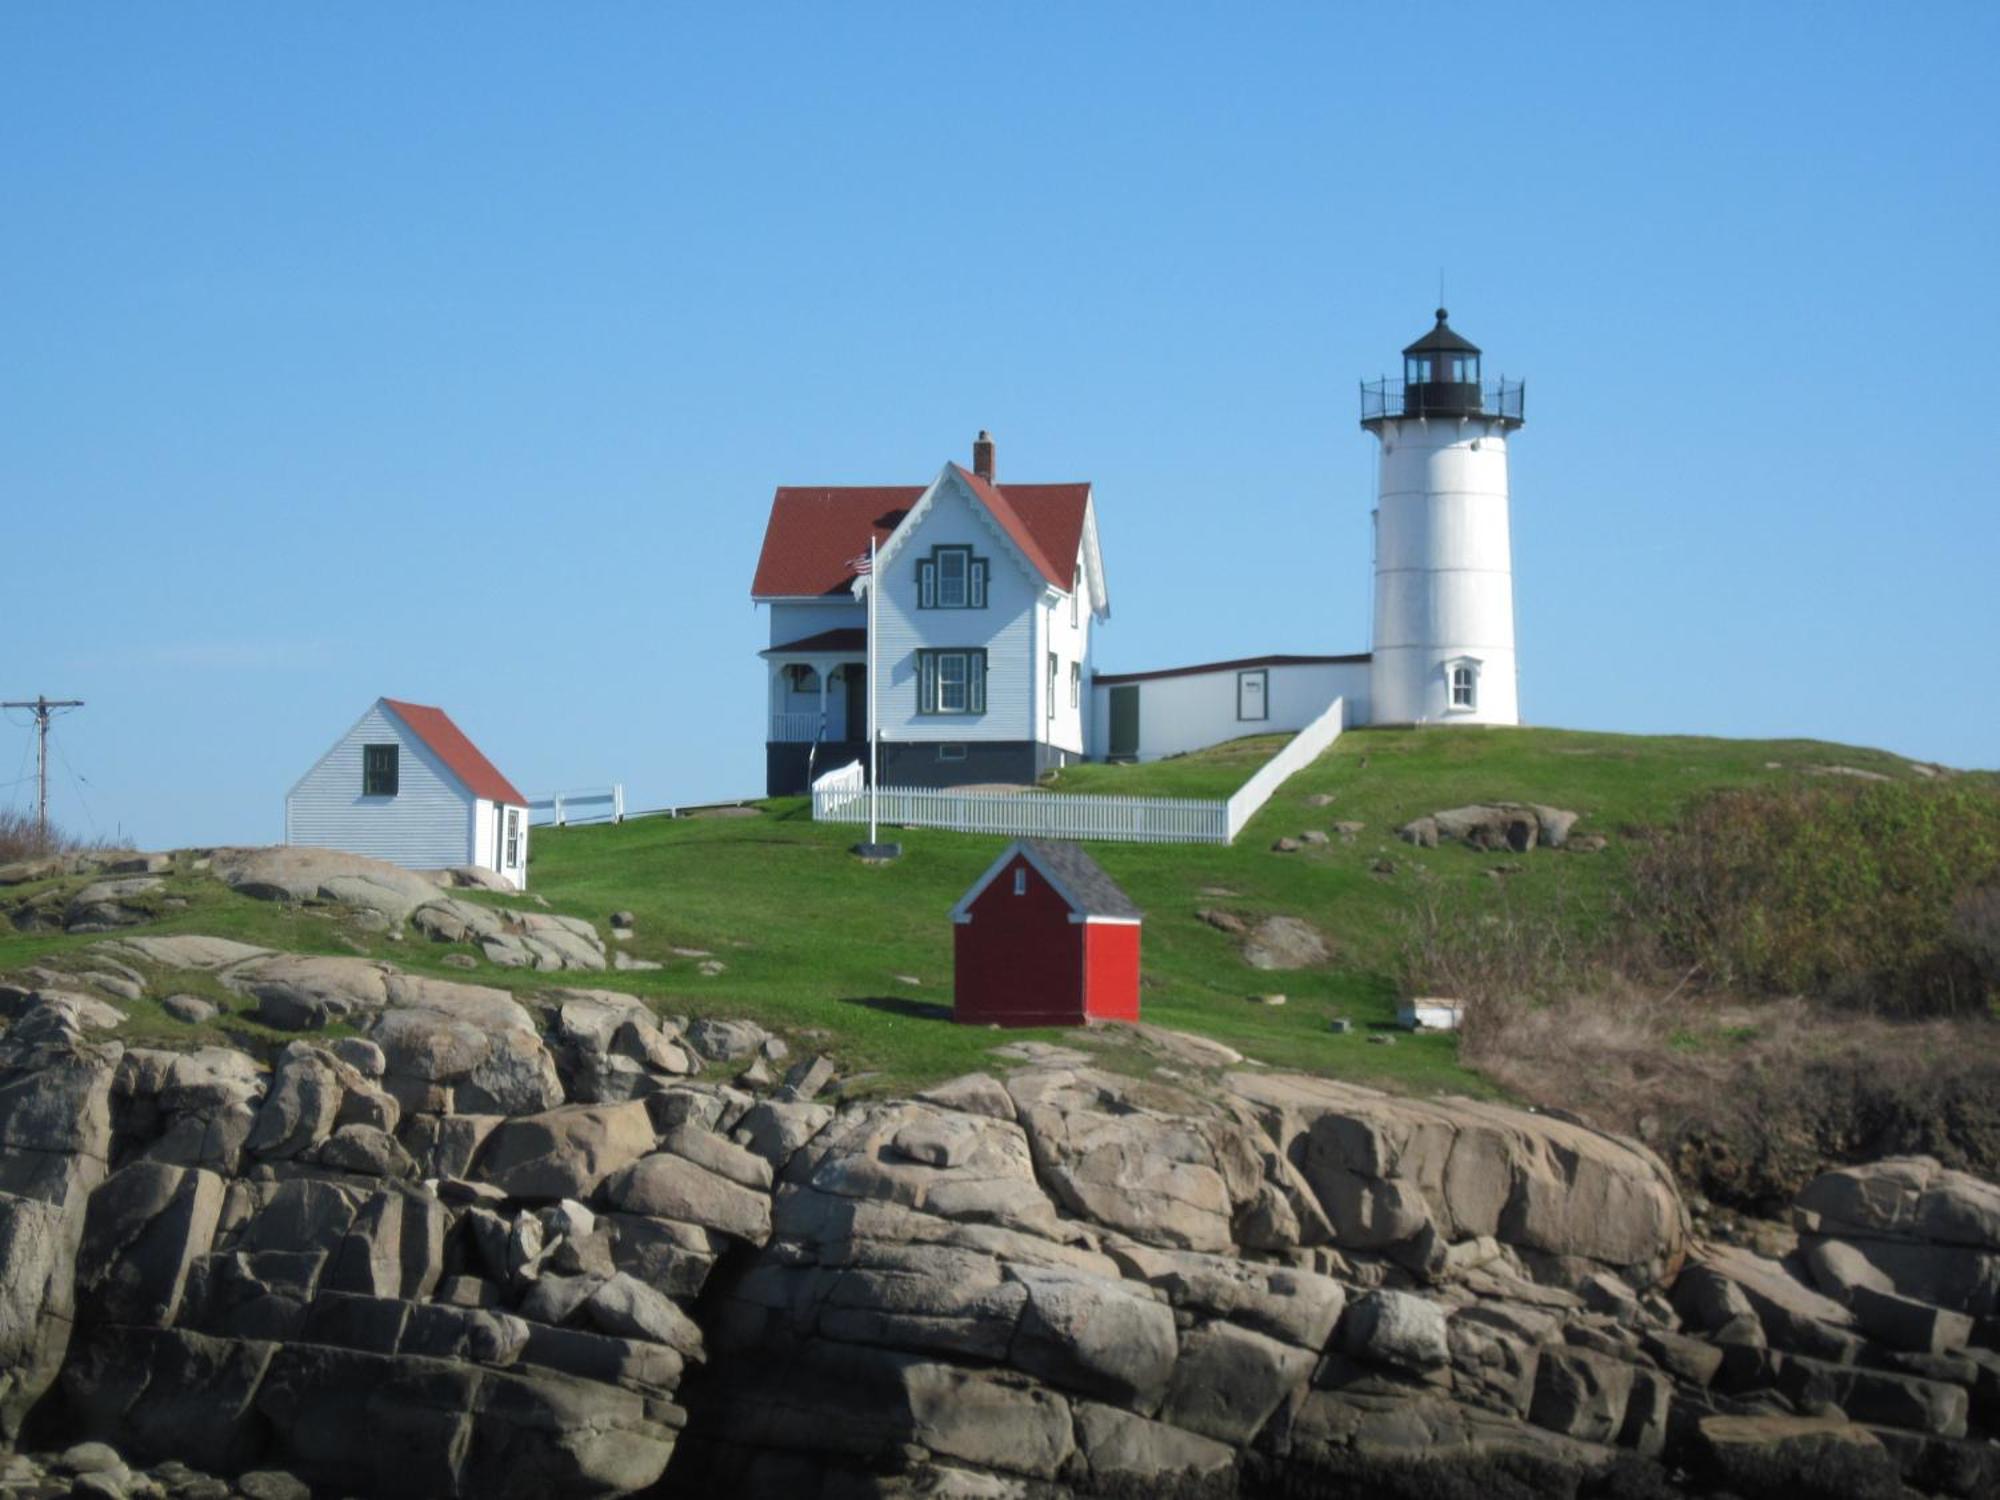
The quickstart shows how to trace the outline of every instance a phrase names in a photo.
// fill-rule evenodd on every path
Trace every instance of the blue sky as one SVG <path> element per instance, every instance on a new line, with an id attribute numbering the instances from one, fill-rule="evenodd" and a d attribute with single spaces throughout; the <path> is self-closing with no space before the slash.
<path id="1" fill-rule="evenodd" d="M 1990 99 L 2000 13 L 1993 5 L 1525 6 L 121 6 L 17 3 L 0 9 L 0 546 L 7 567 L 0 695 L 86 698 L 58 727 L 54 812 L 69 827 L 161 845 L 277 838 L 286 787 L 379 693 L 442 704 L 530 792 L 623 780 L 635 806 L 760 792 L 765 687 L 748 584 L 775 484 L 925 481 L 991 427 L 1003 478 L 1094 482 L 1115 609 L 1098 663 L 1108 671 L 1264 652 L 1366 649 L 1373 442 L 1356 427 L 1356 387 L 1427 326 L 1442 268 L 1455 324 L 1528 386 L 1528 424 L 1512 448 L 1523 710 L 1534 722 L 1621 730 L 1823 736 L 1966 765 L 1997 762 L 1994 458 L 2000 150 Z M 25 799 L 31 735 L 0 727 L 0 799 Z"/>

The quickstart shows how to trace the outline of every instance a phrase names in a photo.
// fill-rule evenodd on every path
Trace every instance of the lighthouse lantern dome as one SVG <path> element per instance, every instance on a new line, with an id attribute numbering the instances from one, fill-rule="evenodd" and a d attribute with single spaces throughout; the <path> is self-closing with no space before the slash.
<path id="1" fill-rule="evenodd" d="M 1473 415 L 1482 411 L 1480 348 L 1449 327 L 1447 309 L 1437 308 L 1435 327 L 1404 349 L 1404 411 L 1406 415 Z"/>

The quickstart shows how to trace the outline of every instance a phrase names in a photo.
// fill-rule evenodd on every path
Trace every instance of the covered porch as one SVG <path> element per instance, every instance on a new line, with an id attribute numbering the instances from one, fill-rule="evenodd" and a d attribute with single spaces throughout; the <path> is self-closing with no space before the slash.
<path id="1" fill-rule="evenodd" d="M 769 673 L 767 742 L 774 745 L 862 741 L 867 731 L 866 629 L 846 627 L 762 651 Z"/>

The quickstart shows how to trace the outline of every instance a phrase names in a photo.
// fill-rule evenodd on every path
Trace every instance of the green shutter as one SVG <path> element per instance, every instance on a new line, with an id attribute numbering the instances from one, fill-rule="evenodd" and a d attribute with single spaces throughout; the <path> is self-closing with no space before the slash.
<path id="1" fill-rule="evenodd" d="M 938 700 L 936 652 L 922 650 L 919 654 L 920 679 L 918 712 L 923 713 L 936 713 Z"/>
<path id="2" fill-rule="evenodd" d="M 985 712 L 986 700 L 986 652 L 982 649 L 968 653 L 968 705 L 970 713 L 979 714 Z"/>

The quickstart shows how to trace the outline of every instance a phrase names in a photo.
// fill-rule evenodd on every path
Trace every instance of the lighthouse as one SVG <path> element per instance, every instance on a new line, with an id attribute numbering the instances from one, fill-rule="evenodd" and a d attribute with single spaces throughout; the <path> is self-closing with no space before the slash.
<path id="1" fill-rule="evenodd" d="M 1482 381 L 1480 349 L 1448 326 L 1446 309 L 1438 308 L 1434 327 L 1404 350 L 1403 379 L 1362 383 L 1361 423 L 1380 443 L 1375 523 L 1375 589 L 1369 718 L 1375 724 L 1518 724 L 1519 715 L 1512 590 L 1507 449 L 1509 435 L 1523 423 L 1524 381 Z"/>

